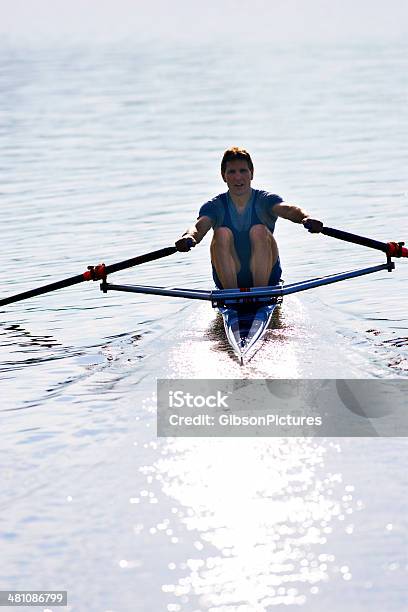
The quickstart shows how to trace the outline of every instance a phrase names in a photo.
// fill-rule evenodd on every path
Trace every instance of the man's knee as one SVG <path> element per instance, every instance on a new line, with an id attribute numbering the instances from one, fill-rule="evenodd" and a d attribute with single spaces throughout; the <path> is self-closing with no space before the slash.
<path id="1" fill-rule="evenodd" d="M 213 243 L 215 243 L 217 247 L 230 247 L 233 243 L 233 236 L 232 232 L 229 228 L 225 227 L 221 227 L 214 230 Z"/>
<path id="2" fill-rule="evenodd" d="M 250 239 L 258 244 L 262 243 L 266 244 L 270 244 L 272 235 L 268 229 L 265 225 L 258 224 L 253 226 L 250 230 L 249 235 L 250 235 Z"/>

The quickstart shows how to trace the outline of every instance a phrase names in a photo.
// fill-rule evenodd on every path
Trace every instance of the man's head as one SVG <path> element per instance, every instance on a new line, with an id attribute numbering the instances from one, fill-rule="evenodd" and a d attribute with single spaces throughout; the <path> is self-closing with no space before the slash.
<path id="1" fill-rule="evenodd" d="M 221 165 L 221 172 L 223 180 L 227 183 L 229 191 L 232 196 L 241 197 L 249 196 L 251 189 L 251 183 L 253 176 L 253 164 L 250 155 L 245 149 L 235 147 L 225 151 Z"/>
<path id="2" fill-rule="evenodd" d="M 221 163 L 221 174 L 224 181 L 226 181 L 225 175 L 227 167 L 228 162 L 237 161 L 246 161 L 251 175 L 251 180 L 253 179 L 254 169 L 253 163 L 250 155 L 244 148 L 236 147 L 231 147 L 225 151 Z"/>

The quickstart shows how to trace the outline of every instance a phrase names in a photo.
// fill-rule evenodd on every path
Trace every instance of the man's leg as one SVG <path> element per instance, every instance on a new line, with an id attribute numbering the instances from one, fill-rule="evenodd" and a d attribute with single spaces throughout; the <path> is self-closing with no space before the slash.
<path id="1" fill-rule="evenodd" d="M 223 288 L 237 288 L 237 274 L 240 269 L 240 263 L 235 248 L 233 235 L 230 229 L 225 227 L 215 229 L 210 249 L 212 263 L 222 284 Z"/>
<path id="2" fill-rule="evenodd" d="M 250 267 L 252 274 L 254 286 L 267 286 L 272 269 L 278 258 L 278 249 L 276 241 L 272 234 L 266 226 L 258 224 L 253 226 L 250 231 L 251 255 Z"/>

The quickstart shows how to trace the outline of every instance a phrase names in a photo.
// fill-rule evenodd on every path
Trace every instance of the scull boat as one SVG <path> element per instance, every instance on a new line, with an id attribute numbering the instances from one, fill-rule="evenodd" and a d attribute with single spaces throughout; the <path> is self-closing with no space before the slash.
<path id="1" fill-rule="evenodd" d="M 228 342 L 243 366 L 245 357 L 251 352 L 264 336 L 269 326 L 274 310 L 280 301 L 277 297 L 271 304 L 261 305 L 259 303 L 231 306 L 225 306 L 218 308 L 223 318 L 225 332 Z"/>
<path id="2" fill-rule="evenodd" d="M 100 287 L 103 292 L 114 291 L 147 294 L 211 301 L 213 307 L 221 313 L 223 319 L 226 337 L 232 349 L 243 366 L 245 358 L 250 356 L 265 334 L 277 305 L 281 303 L 283 297 L 287 295 L 384 270 L 392 271 L 396 265 L 390 260 L 385 263 L 365 268 L 358 269 L 290 284 L 280 284 L 275 286 L 214 290 L 213 291 L 139 285 L 112 284 L 104 280 Z"/>
<path id="3" fill-rule="evenodd" d="M 88 267 L 87 272 L 0 300 L 0 307 L 8 304 L 26 299 L 65 287 L 71 286 L 87 280 L 102 281 L 100 287 L 103 292 L 116 291 L 157 295 L 211 301 L 213 307 L 221 313 L 228 342 L 242 364 L 247 356 L 258 346 L 268 327 L 275 309 L 285 295 L 291 294 L 385 270 L 391 272 L 396 267 L 391 257 L 408 257 L 408 250 L 402 242 L 391 242 L 385 243 L 332 228 L 323 227 L 320 233 L 331 237 L 382 251 L 386 254 L 386 262 L 381 264 L 284 285 L 235 289 L 218 289 L 212 291 L 139 285 L 121 285 L 108 283 L 107 276 L 112 273 L 144 263 L 162 258 L 177 252 L 176 247 L 169 247 L 107 266 L 103 264 Z M 310 229 L 305 223 L 306 229 Z"/>

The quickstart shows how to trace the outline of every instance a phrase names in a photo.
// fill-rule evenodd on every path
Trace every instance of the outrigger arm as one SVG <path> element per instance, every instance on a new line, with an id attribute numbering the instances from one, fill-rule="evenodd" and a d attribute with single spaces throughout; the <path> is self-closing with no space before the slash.
<path id="1" fill-rule="evenodd" d="M 241 289 L 228 289 L 208 291 L 202 290 L 194 290 L 182 288 L 158 287 L 153 286 L 112 284 L 104 280 L 99 287 L 104 292 L 115 291 L 144 294 L 148 294 L 208 301 L 215 307 L 231 303 L 248 303 L 252 301 L 281 297 L 321 286 L 335 283 L 341 281 L 385 270 L 390 271 L 395 267 L 392 261 L 391 266 L 387 263 L 360 269 L 352 270 L 323 277 L 316 278 L 285 285 L 280 285 L 265 287 L 257 287 Z"/>
<path id="2" fill-rule="evenodd" d="M 338 239 L 384 252 L 387 257 L 386 263 L 373 266 L 344 272 L 298 282 L 286 285 L 279 285 L 267 287 L 257 287 L 241 289 L 227 289 L 210 291 L 163 287 L 156 287 L 140 285 L 120 285 L 108 283 L 105 278 L 101 284 L 101 290 L 105 293 L 110 290 L 126 292 L 149 294 L 211 301 L 215 307 L 231 303 L 246 303 L 261 299 L 266 301 L 268 297 L 272 300 L 287 295 L 361 276 L 386 270 L 390 272 L 395 269 L 395 265 L 391 257 L 408 257 L 408 251 L 403 242 L 391 242 L 385 243 L 329 227 L 323 227 L 320 233 Z M 311 231 L 306 221 L 305 228 Z"/>

